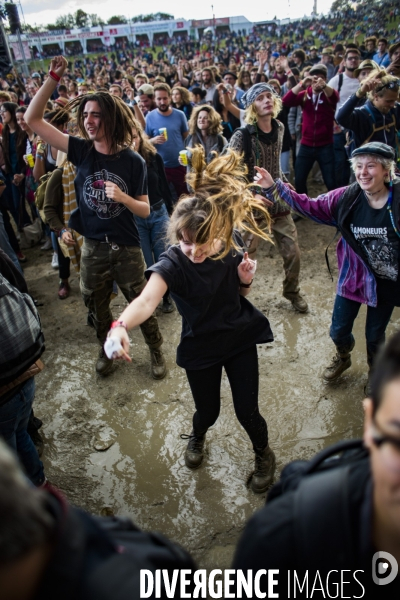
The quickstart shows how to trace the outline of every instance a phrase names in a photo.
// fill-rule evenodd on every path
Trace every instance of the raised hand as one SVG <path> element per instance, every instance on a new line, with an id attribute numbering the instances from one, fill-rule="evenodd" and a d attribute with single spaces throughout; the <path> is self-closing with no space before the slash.
<path id="1" fill-rule="evenodd" d="M 256 268 L 256 262 L 248 257 L 248 252 L 244 252 L 243 260 L 238 267 L 238 273 L 240 282 L 246 285 L 252 282 Z"/>
<path id="2" fill-rule="evenodd" d="M 274 181 L 272 177 L 266 169 L 256 166 L 254 167 L 257 172 L 254 178 L 254 183 L 260 186 L 265 189 L 270 188 L 274 183 Z"/>
<path id="3" fill-rule="evenodd" d="M 50 65 L 50 70 L 57 74 L 60 77 L 62 77 L 64 73 L 68 66 L 68 63 L 65 57 L 61 56 L 56 56 L 51 60 Z"/>

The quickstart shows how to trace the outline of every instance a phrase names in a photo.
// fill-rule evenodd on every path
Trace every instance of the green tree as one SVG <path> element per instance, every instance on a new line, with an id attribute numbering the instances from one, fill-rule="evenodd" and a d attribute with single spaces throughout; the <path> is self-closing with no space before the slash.
<path id="1" fill-rule="evenodd" d="M 341 11 L 349 9 L 352 5 L 354 1 L 348 0 L 335 0 L 331 6 L 330 11 L 333 12 Z"/>
<path id="2" fill-rule="evenodd" d="M 68 13 L 70 14 L 62 15 L 57 18 L 55 24 L 49 24 L 46 28 L 50 30 L 65 29 L 70 29 L 74 27 L 75 25 L 75 20 L 72 14 Z"/>
<path id="3" fill-rule="evenodd" d="M 84 11 L 82 9 L 78 9 L 75 13 L 74 17 L 75 21 L 75 24 L 77 28 L 83 28 L 88 26 L 89 15 Z"/>
<path id="4" fill-rule="evenodd" d="M 128 20 L 125 16 L 121 15 L 115 15 L 108 19 L 107 23 L 110 25 L 128 24 Z"/>
<path id="5" fill-rule="evenodd" d="M 96 14 L 89 14 L 88 16 L 91 23 L 91 26 L 95 27 L 98 26 L 103 26 L 105 23 L 105 21 L 100 17 Z"/>
<path id="6" fill-rule="evenodd" d="M 155 20 L 174 20 L 174 16 L 170 14 L 164 13 L 160 13 L 160 12 L 155 14 Z"/>

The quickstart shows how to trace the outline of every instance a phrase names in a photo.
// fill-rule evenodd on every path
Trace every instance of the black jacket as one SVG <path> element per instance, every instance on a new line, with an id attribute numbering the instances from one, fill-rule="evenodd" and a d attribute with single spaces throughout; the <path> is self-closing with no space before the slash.
<path id="1" fill-rule="evenodd" d="M 358 106 L 359 98 L 353 93 L 343 105 L 340 109 L 336 117 L 337 122 L 343 127 L 352 131 L 354 135 L 355 147 L 357 148 L 371 141 L 377 141 L 385 143 L 396 150 L 397 138 L 397 132 L 400 128 L 400 103 L 396 103 L 394 108 L 385 115 L 375 108 L 371 101 L 367 100 L 363 106 Z"/>

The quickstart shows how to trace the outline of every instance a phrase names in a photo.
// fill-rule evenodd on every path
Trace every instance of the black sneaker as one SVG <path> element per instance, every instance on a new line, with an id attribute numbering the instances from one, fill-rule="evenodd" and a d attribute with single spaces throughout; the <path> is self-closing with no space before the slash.
<path id="1" fill-rule="evenodd" d="M 193 429 L 190 435 L 185 434 L 181 434 L 181 439 L 188 440 L 188 444 L 185 453 L 185 463 L 188 468 L 193 469 L 199 468 L 203 460 L 203 449 L 205 441 L 205 434 L 200 436 L 196 436 Z"/>
<path id="2" fill-rule="evenodd" d="M 163 297 L 163 299 L 161 307 L 161 311 L 164 313 L 170 313 L 174 311 L 174 305 L 170 296 L 169 295 L 165 297 Z"/>
<path id="3" fill-rule="evenodd" d="M 98 358 L 96 364 L 96 372 L 100 375 L 104 376 L 110 373 L 112 369 L 113 365 L 113 360 L 108 358 L 105 352 L 103 347 L 101 347 Z"/>

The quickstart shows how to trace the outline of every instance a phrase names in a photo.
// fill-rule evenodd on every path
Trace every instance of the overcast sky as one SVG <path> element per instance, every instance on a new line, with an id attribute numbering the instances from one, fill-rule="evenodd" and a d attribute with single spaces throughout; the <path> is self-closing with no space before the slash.
<path id="1" fill-rule="evenodd" d="M 181 0 L 153 0 L 145 6 L 145 3 L 133 2 L 129 0 L 120 0 L 116 3 L 109 0 L 59 0 L 55 7 L 54 0 L 24 0 L 21 2 L 26 23 L 34 25 L 54 23 L 58 16 L 68 13 L 73 13 L 79 8 L 90 14 L 95 13 L 99 15 L 105 20 L 116 14 L 121 14 L 130 17 L 140 14 L 163 12 L 173 14 L 175 18 L 196 19 L 212 18 L 213 12 L 211 6 L 213 2 L 189 2 Z M 253 1 L 250 5 L 246 2 L 235 0 L 215 0 L 214 5 L 214 13 L 216 18 L 232 16 L 244 16 L 251 21 L 258 21 L 275 18 L 297 18 L 311 14 L 313 7 L 313 0 L 281 0 L 277 2 L 259 2 Z M 318 0 L 318 12 L 328 12 L 333 0 Z"/>

